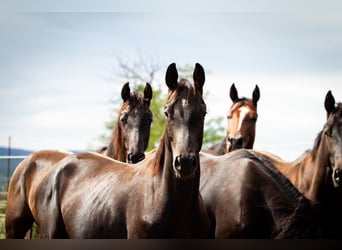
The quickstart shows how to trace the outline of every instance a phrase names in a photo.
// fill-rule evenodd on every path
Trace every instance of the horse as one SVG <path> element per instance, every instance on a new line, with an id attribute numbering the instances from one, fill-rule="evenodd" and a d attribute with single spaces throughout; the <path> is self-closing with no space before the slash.
<path id="1" fill-rule="evenodd" d="M 257 110 L 257 103 L 260 97 L 260 91 L 258 85 L 256 85 L 253 91 L 251 99 L 245 97 L 239 98 L 237 90 L 234 83 L 232 84 L 230 90 L 230 97 L 233 102 L 229 110 L 227 115 L 228 123 L 226 131 L 226 137 L 220 142 L 210 147 L 209 149 L 220 155 L 230 152 L 236 149 L 244 148 L 248 149 L 252 149 L 254 144 L 255 136 L 255 130 L 257 118 L 258 117 Z"/>
<path id="2" fill-rule="evenodd" d="M 204 69 L 200 64 L 196 63 L 193 75 L 194 84 L 182 78 L 178 83 L 178 73 L 174 62 L 168 66 L 165 78 L 168 91 L 164 112 L 166 119 L 164 131 L 157 148 L 148 154 L 145 159 L 135 164 L 124 163 L 99 154 L 94 152 L 86 152 L 69 155 L 59 161 L 47 175 L 40 179 L 32 197 L 30 212 L 37 223 L 41 238 L 181 238 L 185 237 L 196 238 L 205 238 L 209 235 L 210 223 L 199 191 L 200 171 L 200 165 L 199 152 L 202 146 L 204 119 L 206 112 L 206 107 L 203 97 L 203 87 L 205 79 Z M 6 238 L 18 238 L 23 237 L 25 229 L 21 221 L 27 211 L 21 208 L 27 206 L 25 201 L 12 198 L 20 191 L 20 186 L 27 186 L 27 183 L 13 183 L 19 179 L 14 177 L 10 183 L 6 216 Z M 19 170 L 14 174 L 19 175 Z"/>
<path id="3" fill-rule="evenodd" d="M 72 152 L 56 150 L 39 150 L 31 153 L 20 162 L 16 168 L 10 180 L 8 191 L 7 199 L 5 224 L 8 222 L 17 224 L 14 232 L 7 231 L 12 229 L 6 229 L 6 233 L 12 236 L 9 238 L 24 238 L 31 238 L 31 230 L 34 220 L 33 214 L 31 209 L 35 206 L 35 193 L 42 179 L 53 169 L 55 164 L 67 156 L 71 155 Z M 14 219 L 14 222 L 9 222 Z"/>
<path id="4" fill-rule="evenodd" d="M 323 236 L 316 217 L 315 208 L 271 163 L 261 156 L 250 150 L 244 149 L 239 149 L 224 155 L 217 156 L 209 151 L 201 151 L 200 156 L 201 171 L 200 190 L 203 200 L 207 208 L 211 223 L 210 237 L 221 238 L 274 238 L 278 239 L 291 238 L 319 238 Z"/>
<path id="5" fill-rule="evenodd" d="M 123 85 L 121 92 L 123 103 L 118 112 L 118 119 L 113 129 L 112 136 L 109 145 L 96 150 L 96 152 L 106 155 L 112 158 L 123 162 L 136 163 L 146 158 L 144 152 L 148 145 L 151 124 L 153 117 L 151 110 L 149 108 L 153 94 L 152 89 L 149 83 L 146 83 L 144 90 L 144 95 L 136 92 L 131 93 L 129 85 L 129 81 Z"/>
<path id="6" fill-rule="evenodd" d="M 152 113 L 149 108 L 153 93 L 150 84 L 146 83 L 144 90 L 144 96 L 136 92 L 131 93 L 128 81 L 123 86 L 121 92 L 123 103 L 118 112 L 119 119 L 113 131 L 113 134 L 109 146 L 96 151 L 100 153 L 112 158 L 125 162 L 136 163 L 144 158 L 144 152 L 147 147 L 149 139 L 150 126 L 152 121 Z M 24 200 L 28 203 L 32 201 L 32 190 L 36 190 L 36 181 L 46 175 L 58 161 L 71 154 L 71 152 L 54 150 L 42 150 L 33 152 L 20 163 L 16 168 L 19 174 L 13 174 L 13 179 L 21 179 L 23 180 L 14 180 L 13 183 L 27 183 L 27 176 L 31 177 L 33 182 L 29 182 L 29 186 L 23 187 L 19 187 L 28 192 L 21 192 L 15 199 Z M 21 217 L 23 224 L 31 224 L 34 219 L 29 211 L 29 205 L 21 208 L 26 210 L 27 217 Z M 18 211 L 19 214 L 23 214 L 23 211 Z"/>
<path id="7" fill-rule="evenodd" d="M 286 176 L 301 193 L 307 198 L 318 204 L 321 209 L 320 215 L 322 222 L 322 226 L 325 232 L 325 237 L 342 237 L 341 225 L 342 219 L 341 213 L 342 205 L 341 193 L 342 187 L 342 103 L 336 103 L 331 91 L 329 90 L 325 97 L 324 105 L 327 115 L 327 119 L 322 129 L 318 134 L 314 142 L 312 149 L 305 152 L 295 160 L 291 162 L 285 161 L 279 157 L 270 153 L 262 151 L 255 151 L 270 160 L 279 170 L 282 174 Z"/>

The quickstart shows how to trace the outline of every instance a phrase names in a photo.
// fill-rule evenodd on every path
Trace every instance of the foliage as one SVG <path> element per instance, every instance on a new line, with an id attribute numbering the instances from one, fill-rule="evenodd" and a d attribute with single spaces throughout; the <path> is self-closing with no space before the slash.
<path id="1" fill-rule="evenodd" d="M 222 125 L 223 119 L 224 121 L 223 117 L 218 117 L 216 118 L 207 119 L 205 120 L 204 131 L 203 144 L 202 148 L 208 148 L 217 142 L 221 141 L 224 137 L 224 129 Z"/>

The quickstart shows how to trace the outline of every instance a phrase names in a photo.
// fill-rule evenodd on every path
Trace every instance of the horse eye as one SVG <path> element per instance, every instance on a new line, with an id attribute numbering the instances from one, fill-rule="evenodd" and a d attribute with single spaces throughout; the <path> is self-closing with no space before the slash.
<path id="1" fill-rule="evenodd" d="M 125 116 L 120 116 L 120 120 L 123 124 L 124 123 L 127 121 L 127 117 Z"/>
<path id="2" fill-rule="evenodd" d="M 330 128 L 329 130 L 325 131 L 325 135 L 329 136 L 327 137 L 332 137 L 332 132 Z"/>

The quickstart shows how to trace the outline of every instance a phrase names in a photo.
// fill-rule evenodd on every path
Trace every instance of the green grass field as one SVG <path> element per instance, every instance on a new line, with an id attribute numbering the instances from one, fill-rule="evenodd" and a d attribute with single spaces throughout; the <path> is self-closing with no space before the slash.
<path id="1" fill-rule="evenodd" d="M 2 193 L 0 193 L 0 239 L 4 239 L 5 237 L 5 213 L 6 199 L 6 195 Z"/>

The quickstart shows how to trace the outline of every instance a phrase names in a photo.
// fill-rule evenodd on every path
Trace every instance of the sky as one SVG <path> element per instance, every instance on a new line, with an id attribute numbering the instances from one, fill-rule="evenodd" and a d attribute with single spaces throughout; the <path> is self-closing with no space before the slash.
<path id="1" fill-rule="evenodd" d="M 272 11 L 264 4 L 245 9 L 240 6 L 224 5 L 224 1 L 214 0 L 220 4 L 214 8 L 193 10 L 189 4 L 179 11 L 173 11 L 175 6 L 162 5 L 150 0 L 155 9 L 148 11 L 143 6 L 123 4 L 113 10 L 92 5 L 88 8 L 75 5 L 59 8 L 53 5 L 43 6 L 36 1 L 31 5 L 10 6 L 5 0 L 0 10 L 0 146 L 7 146 L 9 135 L 12 140 L 12 147 L 34 150 L 49 149 L 83 150 L 99 146 L 98 137 L 105 132 L 105 123 L 117 114 L 112 100 L 119 98 L 124 79 L 110 77 L 118 55 L 131 61 L 141 52 L 148 57 L 157 56 L 162 67 L 157 79 L 166 90 L 163 79 L 167 66 L 174 61 L 178 65 L 201 63 L 207 73 L 204 89 L 209 93 L 205 100 L 208 108 L 208 118 L 220 116 L 225 117 L 230 106 L 229 91 L 231 84 L 235 83 L 240 96 L 250 97 L 256 84 L 260 87 L 261 96 L 258 105 L 258 118 L 254 148 L 269 151 L 289 160 L 294 159 L 311 147 L 326 118 L 324 100 L 327 91 L 331 90 L 337 101 L 342 101 L 342 9 L 327 9 L 326 5 L 319 5 L 318 1 L 310 1 L 311 5 L 305 5 L 309 1 L 297 2 L 297 8 L 281 6 Z M 215 9 L 223 6 L 231 7 L 232 12 L 223 8 L 219 11 Z M 201 8 L 202 1 L 196 1 Z"/>

